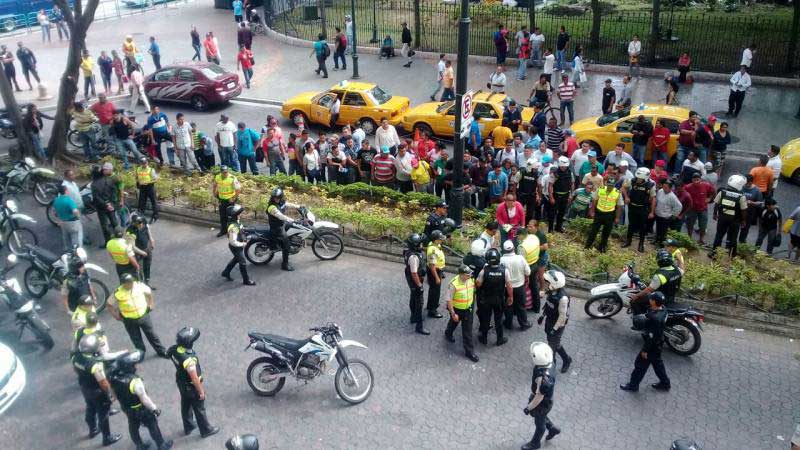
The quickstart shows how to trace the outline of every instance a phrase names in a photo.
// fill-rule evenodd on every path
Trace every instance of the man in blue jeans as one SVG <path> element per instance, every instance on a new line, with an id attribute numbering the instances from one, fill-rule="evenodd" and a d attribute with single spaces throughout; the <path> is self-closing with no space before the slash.
<path id="1" fill-rule="evenodd" d="M 247 128 L 245 122 L 238 122 L 238 130 L 236 133 L 236 146 L 238 150 L 238 160 L 240 167 L 242 173 L 246 172 L 248 164 L 253 175 L 258 175 L 259 173 L 256 163 L 256 155 L 254 149 L 254 144 L 259 142 L 260 138 L 259 134 L 251 128 Z"/>
<path id="2" fill-rule="evenodd" d="M 311 54 L 315 56 L 319 67 L 314 71 L 318 76 L 321 72 L 324 78 L 328 78 L 328 72 L 326 66 L 326 60 L 330 54 L 330 49 L 324 35 L 321 32 L 318 36 L 318 40 L 314 42 Z"/>
<path id="3" fill-rule="evenodd" d="M 74 201 L 68 194 L 68 187 L 63 184 L 59 186 L 59 196 L 53 201 L 53 209 L 55 210 L 62 233 L 63 244 L 65 249 L 68 250 L 77 246 L 79 247 L 83 245 L 83 233 L 82 224 L 80 220 L 80 212 L 77 205 Z"/>
<path id="4" fill-rule="evenodd" d="M 695 111 L 690 111 L 688 119 L 682 122 L 679 126 L 678 148 L 675 158 L 675 165 L 673 168 L 673 174 L 680 174 L 683 166 L 683 162 L 690 151 L 696 149 L 698 146 L 696 142 L 696 132 L 699 120 L 698 115 Z"/>
<path id="5" fill-rule="evenodd" d="M 156 155 L 163 166 L 164 160 L 161 150 L 161 143 L 167 141 L 172 142 L 171 129 L 168 117 L 162 112 L 158 106 L 153 106 L 144 128 L 146 130 L 151 130 L 153 141 L 156 147 Z M 168 154 L 168 158 L 171 164 L 174 162 L 174 149 L 168 148 L 168 153 L 172 150 L 172 154 Z"/>
<path id="6" fill-rule="evenodd" d="M 556 50 L 556 69 L 563 72 L 566 68 L 566 60 L 565 56 L 566 52 L 570 39 L 569 34 L 565 31 L 565 27 L 560 25 L 560 31 L 557 37 Z"/>

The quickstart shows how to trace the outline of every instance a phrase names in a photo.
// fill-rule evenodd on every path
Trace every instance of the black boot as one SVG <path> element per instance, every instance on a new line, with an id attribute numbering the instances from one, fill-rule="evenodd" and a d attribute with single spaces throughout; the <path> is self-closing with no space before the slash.
<path id="1" fill-rule="evenodd" d="M 430 335 L 430 332 L 423 327 L 423 323 L 424 322 L 420 321 L 416 324 L 415 332 L 422 335 Z"/>
<path id="2" fill-rule="evenodd" d="M 486 345 L 487 345 L 488 340 L 487 338 L 487 334 L 485 333 L 480 333 L 478 337 L 478 340 L 481 344 Z"/>
<path id="3" fill-rule="evenodd" d="M 108 436 L 104 436 L 102 444 L 104 446 L 108 446 L 112 445 L 120 440 L 123 437 L 119 434 L 112 434 Z"/>
<path id="4" fill-rule="evenodd" d="M 621 248 L 626 248 L 630 246 L 632 242 L 632 237 L 629 235 L 628 235 L 624 244 L 621 245 Z"/>
<path id="5" fill-rule="evenodd" d="M 644 239 L 640 239 L 639 242 L 638 248 L 638 252 L 642 253 L 645 251 L 644 248 Z"/>

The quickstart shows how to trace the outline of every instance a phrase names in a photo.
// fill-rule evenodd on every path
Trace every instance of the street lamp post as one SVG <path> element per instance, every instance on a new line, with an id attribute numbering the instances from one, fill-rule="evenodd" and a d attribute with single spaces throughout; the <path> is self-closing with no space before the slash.
<path id="1" fill-rule="evenodd" d="M 371 40 L 368 42 L 372 43 L 376 43 L 379 42 L 377 35 L 376 7 L 377 1 L 377 0 L 373 0 L 373 17 L 372 36 Z"/>
<path id="2" fill-rule="evenodd" d="M 471 20 L 469 16 L 469 0 L 461 0 L 461 11 L 459 23 L 458 34 L 457 68 L 456 72 L 454 137 L 455 142 L 453 160 L 453 185 L 451 193 L 450 217 L 460 226 L 462 222 L 463 205 L 464 201 L 463 194 L 463 158 L 465 143 L 461 136 L 462 99 L 467 87 L 469 44 L 469 27 Z"/>
<path id="3" fill-rule="evenodd" d="M 359 79 L 358 64 L 357 43 L 356 21 L 355 6 L 355 0 L 351 0 L 352 34 L 352 43 L 353 47 L 352 60 L 352 64 L 353 70 L 351 78 L 354 79 Z"/>

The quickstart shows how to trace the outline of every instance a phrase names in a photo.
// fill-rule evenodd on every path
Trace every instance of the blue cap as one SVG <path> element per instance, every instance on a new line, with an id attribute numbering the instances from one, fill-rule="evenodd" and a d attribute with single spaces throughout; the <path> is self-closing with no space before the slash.
<path id="1" fill-rule="evenodd" d="M 590 157 L 596 157 L 597 155 L 595 151 L 593 150 L 591 150 L 586 154 Z"/>
<path id="2" fill-rule="evenodd" d="M 552 162 L 552 158 L 550 155 L 546 155 L 542 157 L 542 162 L 543 164 L 550 163 Z"/>
<path id="3" fill-rule="evenodd" d="M 385 154 L 388 153 L 390 153 L 390 148 L 388 146 L 384 145 L 385 146 L 381 146 L 381 152 Z"/>

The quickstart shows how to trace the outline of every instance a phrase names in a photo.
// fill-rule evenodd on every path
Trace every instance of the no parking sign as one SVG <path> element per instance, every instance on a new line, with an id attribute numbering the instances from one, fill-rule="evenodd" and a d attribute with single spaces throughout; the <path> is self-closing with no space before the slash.
<path id="1" fill-rule="evenodd" d="M 461 123 L 460 138 L 467 138 L 469 135 L 470 126 L 473 120 L 473 114 L 474 104 L 473 99 L 474 91 L 469 91 L 462 95 L 461 106 Z"/>

